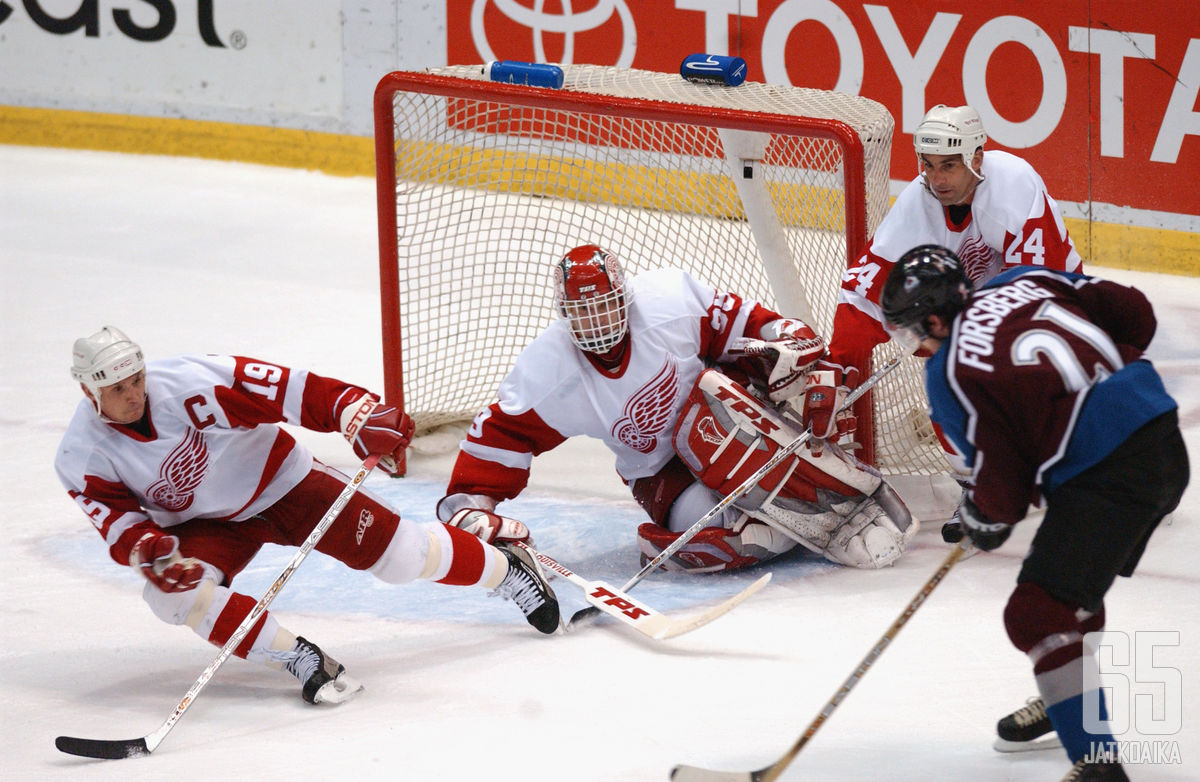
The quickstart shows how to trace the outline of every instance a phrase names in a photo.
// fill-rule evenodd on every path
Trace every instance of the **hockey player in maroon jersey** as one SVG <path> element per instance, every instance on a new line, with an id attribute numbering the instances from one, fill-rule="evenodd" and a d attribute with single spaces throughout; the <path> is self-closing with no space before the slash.
<path id="1" fill-rule="evenodd" d="M 1188 459 L 1178 424 L 1177 406 L 1144 353 L 1157 327 L 1152 307 L 1141 291 L 1092 277 L 1025 266 L 1006 271 L 974 290 L 965 264 L 944 246 L 919 246 L 903 255 L 884 284 L 880 304 L 893 337 L 911 349 L 921 346 L 933 354 L 926 364 L 926 382 L 933 418 L 954 445 L 973 481 L 957 513 L 971 541 L 985 552 L 1001 546 L 1032 504 L 1043 504 L 1046 513 L 1023 562 L 1003 616 L 1011 642 L 1030 658 L 1045 711 L 1075 767 L 1065 780 L 1126 780 L 1112 735 L 1093 728 L 1107 717 L 1102 691 L 1083 692 L 1085 682 L 1098 682 L 1097 661 L 1083 649 L 1084 634 L 1104 629 L 1104 597 L 1117 575 L 1131 576 L 1157 524 L 1177 506 L 1188 481 Z"/>
<path id="2" fill-rule="evenodd" d="M 249 358 L 226 356 L 183 356 L 145 362 L 140 348 L 118 329 L 108 326 L 75 342 L 71 372 L 84 394 L 61 442 L 54 466 L 62 483 L 104 539 L 113 560 L 144 575 L 143 598 L 162 621 L 186 625 L 214 645 L 223 646 L 258 601 L 229 587 L 265 543 L 300 546 L 346 486 L 346 477 L 319 462 L 277 423 L 285 422 L 321 432 L 342 432 L 360 458 L 382 453 L 379 466 L 392 473 L 412 434 L 411 419 L 364 389 L 334 379 Z M 391 584 L 422 578 L 447 584 L 484 586 L 516 601 L 536 629 L 553 634 L 560 622 L 556 598 L 526 551 L 495 548 L 456 528 L 439 523 L 419 524 L 405 520 L 365 489 L 358 490 L 315 549 Z M 302 684 L 302 698 L 311 703 L 341 703 L 362 686 L 317 645 L 288 631 L 267 611 L 234 652 L 238 656 L 292 673 Z"/>
<path id="3" fill-rule="evenodd" d="M 1025 160 L 1000 150 L 983 150 L 987 137 L 978 113 L 968 106 L 954 107 L 938 105 L 929 110 L 912 135 L 920 174 L 906 186 L 877 228 L 864 254 L 847 270 L 843 278 L 827 356 L 819 369 L 831 371 L 840 397 L 860 382 L 874 347 L 889 340 L 878 305 L 885 278 L 901 254 L 918 245 L 935 244 L 950 248 L 962 259 L 965 274 L 976 284 L 982 284 L 1003 270 L 1024 265 L 1075 272 L 1082 270 L 1082 262 L 1063 222 L 1060 211 L 1037 172 Z M 814 432 L 820 435 L 837 435 L 836 429 Z"/>
<path id="4" fill-rule="evenodd" d="M 832 417 L 832 389 L 809 377 L 809 369 L 825 352 L 824 341 L 806 324 L 780 316 L 759 303 L 707 287 L 680 270 L 658 269 L 627 279 L 615 255 L 589 243 L 571 250 L 554 265 L 556 304 L 560 317 L 524 349 L 500 387 L 497 401 L 479 413 L 462 445 L 445 496 L 438 505 L 439 518 L 492 540 L 529 534 L 523 524 L 495 514 L 497 503 L 517 496 L 527 485 L 532 458 L 579 434 L 602 440 L 616 457 L 616 470 L 651 519 L 637 530 L 639 548 L 646 559 L 656 556 L 799 433 L 799 414 L 787 418 L 774 407 L 805 393 L 810 417 L 820 422 Z M 868 568 L 887 566 L 899 556 L 919 525 L 882 479 L 830 446 L 794 454 L 677 552 L 670 566 L 695 571 L 716 571 L 751 566 L 801 545 L 837 563 Z"/>

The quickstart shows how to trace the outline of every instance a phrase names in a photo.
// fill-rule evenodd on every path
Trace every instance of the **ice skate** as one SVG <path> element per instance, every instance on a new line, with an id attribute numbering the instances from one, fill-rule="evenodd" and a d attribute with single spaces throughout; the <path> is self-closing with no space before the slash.
<path id="1" fill-rule="evenodd" d="M 509 598 L 521 609 L 530 625 L 543 634 L 553 634 L 558 628 L 561 620 L 557 598 L 530 554 L 522 548 L 499 546 L 509 562 L 509 569 L 503 580 L 489 595 Z"/>
<path id="2" fill-rule="evenodd" d="M 1112 759 L 1089 760 L 1085 758 L 1077 762 L 1069 773 L 1060 782 L 1129 782 L 1129 778 L 1118 760 Z"/>
<path id="3" fill-rule="evenodd" d="M 1036 696 L 1028 699 L 1027 705 L 1001 719 L 997 725 L 998 737 L 994 743 L 994 749 L 1001 752 L 1020 752 L 1062 747 L 1046 712 L 1043 700 Z"/>
<path id="4" fill-rule="evenodd" d="M 336 704 L 344 702 L 363 689 L 363 685 L 358 681 L 347 674 L 344 667 L 314 644 L 302 637 L 297 637 L 292 657 L 283 668 L 295 676 L 303 683 L 302 696 L 306 702 L 314 704 L 327 703 Z"/>

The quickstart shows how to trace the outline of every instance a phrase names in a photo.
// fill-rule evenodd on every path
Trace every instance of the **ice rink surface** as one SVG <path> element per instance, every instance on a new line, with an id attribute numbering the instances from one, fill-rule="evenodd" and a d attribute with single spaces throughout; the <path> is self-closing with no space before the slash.
<path id="1" fill-rule="evenodd" d="M 272 606 L 284 626 L 319 643 L 367 685 L 364 694 L 337 709 L 309 707 L 292 677 L 234 659 L 224 666 L 158 750 L 148 759 L 91 762 L 58 753 L 55 736 L 132 739 L 156 730 L 217 651 L 185 629 L 159 623 L 140 599 L 141 578 L 110 561 L 102 541 L 60 487 L 52 467 L 56 446 L 80 394 L 68 375 L 72 340 L 110 322 L 130 333 L 150 357 L 189 352 L 241 354 L 328 374 L 378 389 L 382 384 L 373 181 L 241 164 L 0 146 L 0 254 L 4 355 L 0 386 L 0 477 L 3 487 L 0 624 L 0 778 L 7 780 L 555 780 L 597 782 L 665 780 L 676 763 L 746 771 L 770 764 L 793 743 L 949 552 L 930 523 L 896 566 L 881 572 L 852 571 L 800 556 L 770 566 L 773 583 L 734 612 L 691 634 L 660 644 L 607 622 L 573 634 L 541 638 L 511 604 L 476 590 L 427 584 L 387 586 L 314 553 Z M 786 780 L 882 780 L 1057 781 L 1070 766 L 1061 750 L 1002 756 L 991 749 L 995 721 L 1035 692 L 1029 664 L 1005 637 L 1000 615 L 1037 520 L 1029 520 L 998 553 L 973 557 L 957 566 L 782 777 Z M 1131 747 L 1175 763 L 1130 765 L 1136 781 L 1200 780 L 1200 496 L 1193 487 L 1172 519 L 1156 533 L 1134 579 L 1120 580 L 1107 597 L 1108 629 L 1157 644 L 1130 663 L 1113 665 L 1114 689 L 1148 709 L 1115 708 Z M 622 584 L 638 569 L 633 536 L 641 515 L 597 445 L 572 441 L 535 462 L 531 489 L 502 510 L 529 523 L 539 547 L 586 577 Z M 1092 268 L 1146 291 L 1157 308 L 1160 330 L 1149 352 L 1178 401 L 1190 452 L 1200 454 L 1200 279 Z M 650 575 L 634 594 L 659 609 L 682 616 L 738 592 L 760 573 L 716 576 Z M 409 519 L 432 520 L 453 455 L 417 455 L 404 480 L 370 479 Z M 269 547 L 235 583 L 240 590 L 258 597 L 288 561 L 290 550 Z M 350 473 L 358 463 L 339 435 L 293 431 L 321 460 Z M 581 593 L 556 580 L 565 612 L 583 606 Z"/>

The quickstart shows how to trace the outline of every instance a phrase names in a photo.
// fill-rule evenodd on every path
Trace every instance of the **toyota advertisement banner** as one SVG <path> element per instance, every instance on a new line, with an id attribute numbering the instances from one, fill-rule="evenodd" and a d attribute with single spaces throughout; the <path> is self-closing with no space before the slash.
<path id="1" fill-rule="evenodd" d="M 1100 203 L 1186 216 L 1200 216 L 1200 105 L 1200 5 L 1194 0 L 1137 3 L 1126 0 L 974 0 L 970 3 L 826 0 L 447 0 L 447 58 L 451 65 L 500 59 L 620 65 L 675 73 L 686 56 L 697 52 L 744 57 L 752 80 L 844 91 L 878 100 L 890 109 L 897 123 L 891 178 L 906 181 L 917 174 L 910 134 L 929 106 L 971 104 L 981 113 L 992 147 L 1008 150 L 1033 162 L 1059 201 Z M 1194 225 L 1162 215 L 1164 227 Z"/>

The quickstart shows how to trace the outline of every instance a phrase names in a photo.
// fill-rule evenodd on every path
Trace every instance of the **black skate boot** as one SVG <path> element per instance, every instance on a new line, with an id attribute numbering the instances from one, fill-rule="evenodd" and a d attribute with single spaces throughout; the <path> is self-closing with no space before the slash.
<path id="1" fill-rule="evenodd" d="M 503 580 L 489 595 L 497 595 L 513 600 L 525 615 L 528 622 L 541 633 L 554 634 L 558 628 L 561 620 L 557 598 L 532 557 L 526 550 L 518 546 L 502 546 L 498 546 L 508 560 L 509 569 Z"/>
<path id="2" fill-rule="evenodd" d="M 303 683 L 302 696 L 305 701 L 312 704 L 327 703 L 335 704 L 343 702 L 364 688 L 362 684 L 345 673 L 344 667 L 314 644 L 302 637 L 298 637 L 292 650 L 293 656 L 283 667 Z"/>
<path id="3" fill-rule="evenodd" d="M 1118 759 L 1113 758 L 1102 758 L 1098 760 L 1089 760 L 1085 758 L 1077 762 L 1069 773 L 1063 778 L 1061 782 L 1130 782 Z"/>
<path id="4" fill-rule="evenodd" d="M 995 750 L 1003 752 L 1016 752 L 1052 748 L 1062 746 L 1055 734 L 1042 740 L 1042 737 L 1053 733 L 1054 728 L 1046 712 L 1043 700 L 1036 696 L 1029 699 L 1024 707 L 1001 719 L 997 725 L 998 738 L 994 744 Z"/>

